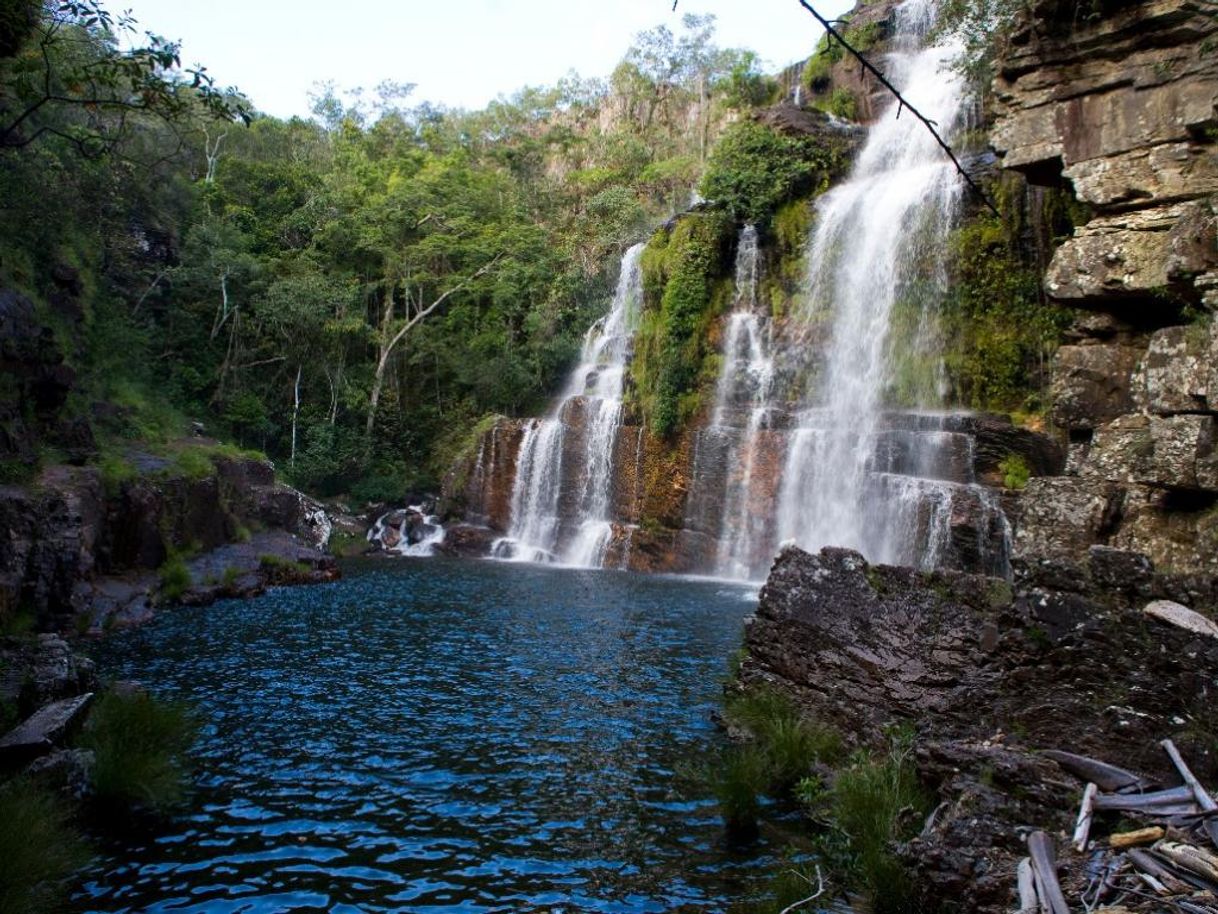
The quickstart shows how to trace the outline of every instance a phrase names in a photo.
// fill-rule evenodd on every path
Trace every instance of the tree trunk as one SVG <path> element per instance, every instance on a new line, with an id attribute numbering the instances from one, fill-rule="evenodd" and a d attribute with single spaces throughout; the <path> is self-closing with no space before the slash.
<path id="1" fill-rule="evenodd" d="M 295 464 L 297 449 L 297 441 L 298 419 L 300 404 L 300 386 L 302 370 L 302 366 L 298 364 L 294 387 L 294 396 L 292 417 L 291 434 L 290 466 L 294 468 Z"/>

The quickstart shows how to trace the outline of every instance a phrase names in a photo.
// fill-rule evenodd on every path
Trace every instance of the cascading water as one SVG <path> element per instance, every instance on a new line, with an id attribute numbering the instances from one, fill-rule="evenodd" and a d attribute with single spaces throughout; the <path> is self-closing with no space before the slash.
<path id="1" fill-rule="evenodd" d="M 831 331 L 823 365 L 807 391 L 789 444 L 778 501 L 778 536 L 812 549 L 832 544 L 858 549 L 873 561 L 935 566 L 949 542 L 951 520 L 960 499 L 982 500 L 993 497 L 972 483 L 971 471 L 954 477 L 940 472 L 944 449 L 959 443 L 935 416 L 894 412 L 886 401 L 891 390 L 909 379 L 896 376 L 935 348 L 929 309 L 942 285 L 941 255 L 961 194 L 961 179 L 925 127 L 913 117 L 898 119 L 894 102 L 870 130 L 851 177 L 822 197 L 809 253 L 809 323 L 829 321 Z M 888 75 L 911 103 L 936 123 L 939 133 L 950 136 L 960 125 L 969 104 L 962 80 L 945 66 L 957 50 L 949 45 L 921 46 L 935 15 L 935 0 L 907 0 L 899 10 L 895 49 L 887 61 Z M 915 328 L 902 339 L 893 334 L 897 317 L 901 326 Z"/>
<path id="2" fill-rule="evenodd" d="M 734 305 L 724 329 L 723 358 L 710 425 L 700 433 L 695 464 L 695 477 L 723 479 L 715 492 L 705 493 L 720 512 L 713 571 L 720 576 L 744 579 L 753 576 L 755 545 L 764 538 L 765 514 L 750 510 L 760 434 L 766 427 L 773 408 L 771 401 L 774 373 L 770 321 L 759 310 L 757 298 L 760 264 L 757 229 L 747 224 L 740 233 L 736 254 Z M 718 471 L 706 464 L 714 461 Z"/>
<path id="3" fill-rule="evenodd" d="M 622 414 L 623 376 L 639 314 L 642 290 L 640 260 L 644 244 L 631 247 L 623 257 L 616 291 L 610 311 L 587 331 L 579 365 L 572 371 L 562 398 L 548 417 L 532 422 L 525 431 L 520 446 L 511 502 L 511 522 L 508 536 L 495 545 L 496 555 L 524 561 L 556 561 L 577 566 L 600 567 L 612 537 L 611 502 L 615 447 Z"/>

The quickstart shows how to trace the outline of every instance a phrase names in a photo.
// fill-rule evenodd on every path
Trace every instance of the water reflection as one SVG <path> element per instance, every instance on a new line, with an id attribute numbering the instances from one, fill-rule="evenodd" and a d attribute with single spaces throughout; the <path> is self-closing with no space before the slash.
<path id="1" fill-rule="evenodd" d="M 407 560 L 356 565 L 342 582 L 317 588 L 275 591 L 257 600 L 167 612 L 151 626 L 113 638 L 104 646 L 103 669 L 111 675 L 141 679 L 158 693 L 191 699 L 204 717 L 201 785 L 192 811 L 160 833 L 114 847 L 77 899 L 78 910 L 174 912 L 373 911 L 451 912 L 546 911 L 647 912 L 720 909 L 741 878 L 765 865 L 764 854 L 740 856 L 723 847 L 714 805 L 682 793 L 673 769 L 717 739 L 710 718 L 726 658 L 739 642 L 747 590 L 721 583 L 495 564 Z"/>

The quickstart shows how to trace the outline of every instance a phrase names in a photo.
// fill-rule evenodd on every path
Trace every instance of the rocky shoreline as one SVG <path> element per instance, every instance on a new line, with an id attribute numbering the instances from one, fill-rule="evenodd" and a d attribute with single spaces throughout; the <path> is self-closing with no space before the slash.
<path id="1" fill-rule="evenodd" d="M 817 556 L 789 547 L 778 558 L 745 634 L 746 656 L 737 681 L 742 688 L 766 685 L 792 695 L 809 717 L 832 726 L 859 748 L 881 748 L 889 726 L 911 726 L 917 778 L 935 797 L 936 811 L 915 839 L 900 849 L 925 903 L 982 912 L 1010 911 L 1015 905 L 1016 867 L 1027 852 L 1023 839 L 1036 829 L 1058 836 L 1058 847 L 1066 849 L 1083 787 L 1043 753 L 1055 749 L 1111 760 L 1166 785 L 1178 781 L 1158 741 L 1172 738 L 1203 782 L 1218 783 L 1218 638 L 1179 628 L 1143 612 L 1152 599 L 1184 600 L 1213 620 L 1218 584 L 1212 576 L 1157 574 L 1146 556 L 1094 546 L 1085 565 L 1045 561 L 1018 566 L 1014 582 L 947 571 L 929 573 L 869 564 L 851 550 L 825 549 Z M 1062 884 L 1076 891 L 1085 884 L 1088 855 L 1062 850 Z M 1094 833 L 1101 836 L 1117 824 L 1117 815 L 1103 816 Z"/>

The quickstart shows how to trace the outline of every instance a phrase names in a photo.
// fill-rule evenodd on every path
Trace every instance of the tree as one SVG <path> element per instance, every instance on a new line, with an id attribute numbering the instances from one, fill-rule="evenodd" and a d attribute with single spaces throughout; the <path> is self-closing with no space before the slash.
<path id="1" fill-rule="evenodd" d="M 24 43 L 0 65 L 0 151 L 23 148 L 50 134 L 64 139 L 89 158 L 112 152 L 132 133 L 132 121 L 141 115 L 176 124 L 197 108 L 220 120 L 248 119 L 247 106 L 235 90 L 219 90 L 204 67 L 181 67 L 179 44 L 146 32 L 142 43 L 128 50 L 119 50 L 119 36 L 136 36 L 136 21 L 126 14 L 115 17 L 97 0 L 70 0 L 47 5 L 23 35 Z M 22 36 L 20 27 L 13 34 Z"/>

